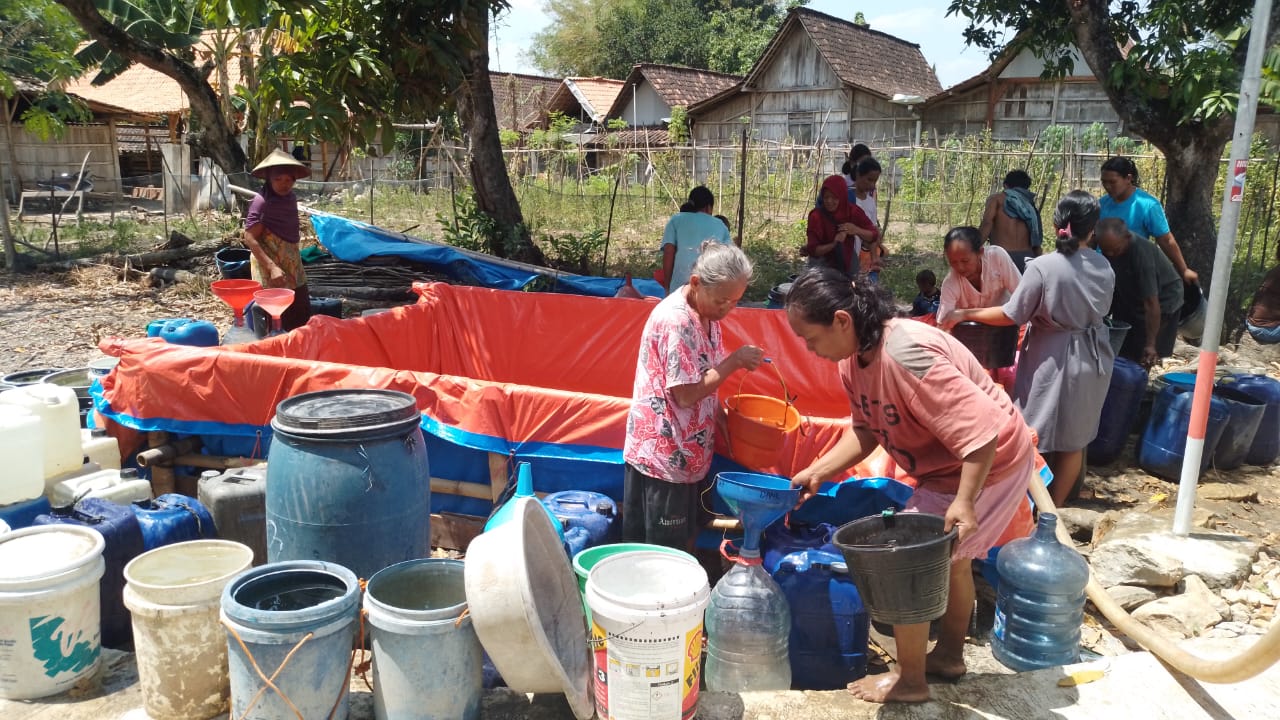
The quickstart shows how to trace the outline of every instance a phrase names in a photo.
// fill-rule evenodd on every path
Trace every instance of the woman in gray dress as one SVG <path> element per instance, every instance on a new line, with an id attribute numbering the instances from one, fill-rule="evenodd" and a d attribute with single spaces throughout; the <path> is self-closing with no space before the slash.
<path id="1" fill-rule="evenodd" d="M 1101 254 L 1089 251 L 1088 244 L 1100 215 L 1097 199 L 1083 191 L 1073 191 L 1059 201 L 1053 220 L 1057 231 L 1056 252 L 1030 261 L 1016 291 L 1003 306 L 964 310 L 952 314 L 953 322 L 970 320 L 995 325 L 1030 324 L 1017 367 L 1014 400 L 1029 426 L 1038 434 L 1038 449 L 1044 455 L 1054 476 L 1051 492 L 1055 504 L 1064 505 L 1082 469 L 1084 447 L 1094 439 L 1113 367 L 1114 355 L 1103 319 L 1110 304 L 1116 278 L 1108 262 Z"/>

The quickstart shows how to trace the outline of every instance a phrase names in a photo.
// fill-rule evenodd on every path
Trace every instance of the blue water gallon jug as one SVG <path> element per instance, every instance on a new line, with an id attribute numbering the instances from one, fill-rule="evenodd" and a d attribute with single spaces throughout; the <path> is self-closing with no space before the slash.
<path id="1" fill-rule="evenodd" d="M 10 529 L 15 530 L 31 526 L 37 516 L 49 513 L 51 509 L 50 503 L 45 495 L 33 499 L 0 506 L 0 518 Z"/>
<path id="2" fill-rule="evenodd" d="M 776 574 L 784 558 L 793 553 L 811 550 L 821 550 L 839 556 L 839 551 L 830 541 L 835 529 L 832 525 L 825 523 L 810 524 L 775 522 L 768 526 L 762 534 L 761 545 L 761 554 L 765 571 L 772 576 Z"/>
<path id="3" fill-rule="evenodd" d="M 219 344 L 219 336 L 217 328 L 211 322 L 184 318 L 166 320 L 160 327 L 157 333 L 158 337 L 171 344 L 204 347 L 211 347 Z M 151 326 L 147 326 L 150 335 Z"/>
<path id="4" fill-rule="evenodd" d="M 586 532 L 586 543 L 583 549 L 617 541 L 620 531 L 620 524 L 616 520 L 618 514 L 616 503 L 609 496 L 596 492 L 577 490 L 567 490 L 549 494 L 541 500 L 547 508 L 560 522 L 565 531 L 567 542 L 570 529 L 580 528 Z"/>
<path id="5" fill-rule="evenodd" d="M 1075 549 L 1061 544 L 1055 534 L 1057 519 L 1055 514 L 1042 513 L 1032 536 L 1007 543 L 999 553 L 998 568 L 1000 579 L 997 597 L 992 645 L 993 656 L 1007 667 L 1019 672 L 1074 663 L 1078 661 L 1085 592 L 1089 577 L 1089 565 Z"/>
<path id="6" fill-rule="evenodd" d="M 1214 396 L 1225 403 L 1229 412 L 1229 417 L 1221 438 L 1214 452 L 1212 461 L 1215 468 L 1221 470 L 1228 470 L 1236 468 L 1243 464 L 1262 421 L 1266 408 L 1266 402 L 1228 384 L 1219 383 L 1213 390 Z"/>
<path id="7" fill-rule="evenodd" d="M 804 550 L 785 555 L 773 577 L 787 598 L 792 620 L 789 641 L 792 688 L 822 690 L 844 689 L 848 683 L 866 675 L 869 629 L 869 616 L 840 554 L 818 550 Z"/>
<path id="8" fill-rule="evenodd" d="M 130 506 L 136 517 L 143 537 L 145 551 L 184 541 L 202 539 L 213 539 L 217 537 L 214 521 L 208 509 L 195 498 L 176 493 L 167 493 L 153 499 L 134 503 Z"/>
<path id="9" fill-rule="evenodd" d="M 789 690 L 792 680 L 788 648 L 791 627 L 791 615 L 786 597 L 778 585 L 759 564 L 739 561 L 714 586 L 705 615 L 707 642 L 705 681 L 708 690 L 737 693 L 751 691 Z"/>
<path id="10" fill-rule="evenodd" d="M 1152 411 L 1139 446 L 1138 459 L 1141 468 L 1151 474 L 1175 482 L 1179 480 L 1185 451 L 1194 392 L 1179 384 L 1170 384 L 1158 393 L 1153 404 Z M 1225 402 L 1215 396 L 1211 401 L 1207 423 L 1200 472 L 1206 470 L 1224 431 L 1230 414 Z"/>
<path id="11" fill-rule="evenodd" d="M 273 437 L 268 454 L 266 501 L 268 563 L 286 560 L 321 560 L 338 564 L 367 579 L 380 570 L 398 562 L 427 557 L 430 553 L 430 481 L 427 451 L 414 398 L 406 393 L 371 388 L 304 393 L 281 401 L 272 420 Z"/>
<path id="12" fill-rule="evenodd" d="M 1125 358 L 1117 357 L 1107 394 L 1101 412 L 1097 435 L 1088 447 L 1087 458 L 1090 465 L 1107 465 L 1118 459 L 1123 451 L 1125 443 L 1139 411 L 1148 380 L 1147 372 L 1141 365 Z"/>
<path id="13" fill-rule="evenodd" d="M 1265 466 L 1272 465 L 1280 454 L 1280 381 L 1264 375 L 1238 374 L 1222 379 L 1220 383 L 1227 384 L 1265 403 L 1265 411 L 1245 457 L 1246 464 Z"/>
<path id="14" fill-rule="evenodd" d="M 123 592 L 125 585 L 124 566 L 144 551 L 143 536 L 137 519 L 130 507 L 99 498 L 88 498 L 71 507 L 54 508 L 48 513 L 35 517 L 32 525 L 68 524 L 90 527 L 100 532 L 105 540 L 104 553 L 105 571 L 100 583 L 101 625 L 101 641 L 103 646 L 115 649 L 128 649 L 132 642 L 132 629 L 130 615 L 123 602 Z"/>

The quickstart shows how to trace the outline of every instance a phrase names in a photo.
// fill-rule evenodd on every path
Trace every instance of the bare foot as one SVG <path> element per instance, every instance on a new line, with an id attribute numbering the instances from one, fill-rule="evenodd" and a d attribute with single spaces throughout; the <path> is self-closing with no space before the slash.
<path id="1" fill-rule="evenodd" d="M 917 703 L 931 700 L 930 688 L 923 680 L 915 684 L 904 680 L 896 671 L 862 678 L 849 684 L 847 690 L 853 696 L 868 702 L 878 703 L 897 702 Z"/>
<path id="2" fill-rule="evenodd" d="M 926 656 L 925 668 L 926 674 L 950 681 L 957 680 L 967 672 L 967 668 L 963 659 L 963 655 L 955 656 L 940 654 L 936 649 Z"/>

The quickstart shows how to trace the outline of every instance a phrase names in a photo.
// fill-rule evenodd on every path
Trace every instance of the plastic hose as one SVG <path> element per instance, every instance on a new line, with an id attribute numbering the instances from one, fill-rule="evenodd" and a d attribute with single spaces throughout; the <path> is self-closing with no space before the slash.
<path id="1" fill-rule="evenodd" d="M 1094 578 L 1092 571 L 1085 593 L 1098 610 L 1119 630 L 1166 663 L 1184 674 L 1201 681 L 1213 683 L 1237 683 L 1259 674 L 1280 660 L 1280 622 L 1274 622 L 1266 634 L 1240 654 L 1228 659 L 1205 659 L 1187 652 L 1129 615 Z M 1030 493 L 1037 507 L 1046 512 L 1056 512 L 1056 508 L 1039 475 L 1034 474 L 1029 484 Z M 1074 542 L 1061 522 L 1055 527 L 1059 541 L 1069 547 L 1074 547 Z"/>

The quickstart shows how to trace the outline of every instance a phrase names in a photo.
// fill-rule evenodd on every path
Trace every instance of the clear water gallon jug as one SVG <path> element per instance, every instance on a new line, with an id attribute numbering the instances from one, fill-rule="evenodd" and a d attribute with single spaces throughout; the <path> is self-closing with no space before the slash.
<path id="1" fill-rule="evenodd" d="M 0 462 L 4 463 L 5 472 L 0 475 L 0 506 L 32 500 L 44 494 L 44 457 L 42 452 L 33 452 L 33 448 L 40 448 L 43 444 L 43 431 L 40 418 L 21 405 L 0 404 Z"/>
<path id="2" fill-rule="evenodd" d="M 1033 535 L 1010 542 L 1000 551 L 997 563 L 999 583 L 992 650 L 995 658 L 1011 669 L 1021 671 L 1064 665 L 1078 661 L 1086 586 L 1089 576 L 1089 565 L 1076 550 L 1060 543 L 1055 534 L 1057 519 L 1054 514 L 1042 513 Z"/>
<path id="3" fill-rule="evenodd" d="M 729 692 L 788 690 L 791 685 L 791 670 L 788 653 L 788 641 L 791 628 L 791 614 L 784 592 L 756 560 L 755 564 L 740 561 L 715 584 L 705 616 L 707 647 L 705 674 L 706 687 L 711 690 Z"/>

